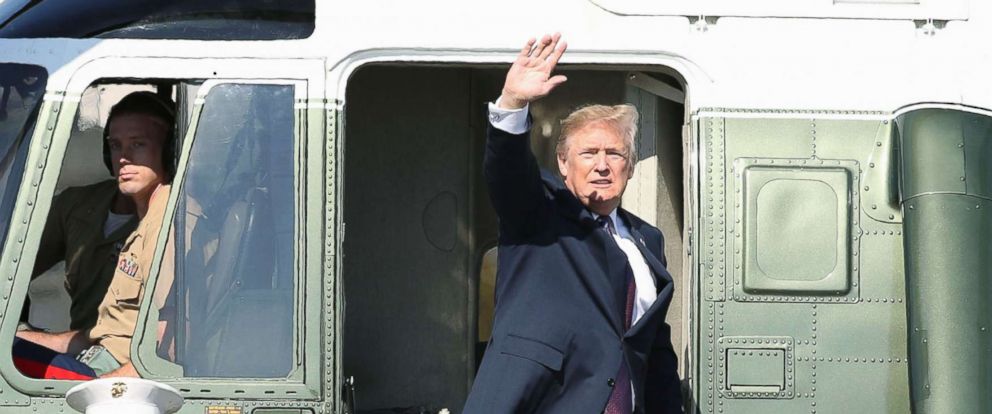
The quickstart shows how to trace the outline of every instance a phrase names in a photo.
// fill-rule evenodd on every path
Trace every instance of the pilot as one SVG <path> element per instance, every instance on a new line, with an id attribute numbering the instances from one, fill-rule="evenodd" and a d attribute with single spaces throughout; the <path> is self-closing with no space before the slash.
<path id="1" fill-rule="evenodd" d="M 138 225 L 133 198 L 122 195 L 114 178 L 90 185 L 68 188 L 54 199 L 41 240 L 32 275 L 34 279 L 59 262 L 65 260 L 65 287 L 71 299 L 69 328 L 73 330 L 85 330 L 93 327 L 97 318 L 97 310 L 111 281 L 120 251 L 127 237 Z M 147 107 L 149 113 L 171 127 L 174 123 L 173 104 L 151 93 L 132 94 L 132 99 L 122 101 L 114 108 L 121 113 L 140 107 Z M 106 139 L 104 139 L 104 162 L 111 175 L 115 173 Z M 21 320 L 26 323 L 30 301 L 26 301 Z"/>
<path id="2" fill-rule="evenodd" d="M 119 192 L 130 200 L 140 221 L 124 242 L 114 264 L 114 273 L 109 286 L 96 310 L 96 319 L 93 328 L 56 333 L 29 331 L 18 331 L 13 350 L 14 362 L 20 371 L 29 377 L 57 379 L 87 379 L 99 376 L 138 376 L 130 361 L 130 344 L 135 326 L 168 196 L 172 174 L 169 167 L 172 163 L 173 117 L 170 104 L 149 92 L 136 92 L 126 96 L 112 108 L 107 124 L 106 145 Z"/>

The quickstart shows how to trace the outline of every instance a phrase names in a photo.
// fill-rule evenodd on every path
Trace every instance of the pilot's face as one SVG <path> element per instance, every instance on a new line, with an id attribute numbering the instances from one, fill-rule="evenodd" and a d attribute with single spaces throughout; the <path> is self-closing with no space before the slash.
<path id="1" fill-rule="evenodd" d="M 623 139 L 614 129 L 601 122 L 590 124 L 567 137 L 565 157 L 558 159 L 559 169 L 567 187 L 588 209 L 599 215 L 606 215 L 619 206 L 622 195 L 632 171 L 628 167 L 629 155 Z"/>
<path id="2" fill-rule="evenodd" d="M 163 147 L 168 131 L 168 127 L 163 120 L 151 115 L 123 113 L 115 116 L 110 123 L 108 140 L 112 165 L 121 193 L 133 197 L 149 197 L 158 185 L 165 182 L 166 176 L 162 158 Z"/>

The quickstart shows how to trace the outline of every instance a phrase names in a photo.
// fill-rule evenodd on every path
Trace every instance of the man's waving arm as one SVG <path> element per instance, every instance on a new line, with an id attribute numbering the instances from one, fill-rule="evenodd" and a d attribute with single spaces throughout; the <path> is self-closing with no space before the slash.
<path id="1" fill-rule="evenodd" d="M 530 103 L 545 96 L 566 80 L 564 75 L 550 75 L 566 48 L 566 44 L 560 41 L 560 34 L 544 36 L 539 42 L 535 39 L 530 39 L 521 50 L 507 74 L 502 93 L 497 102 L 489 104 L 489 117 L 490 123 L 484 163 L 484 170 L 493 204 L 504 228 L 527 224 L 529 217 L 533 217 L 543 198 L 543 192 L 538 165 L 531 151 L 527 133 L 530 121 L 528 112 Z"/>

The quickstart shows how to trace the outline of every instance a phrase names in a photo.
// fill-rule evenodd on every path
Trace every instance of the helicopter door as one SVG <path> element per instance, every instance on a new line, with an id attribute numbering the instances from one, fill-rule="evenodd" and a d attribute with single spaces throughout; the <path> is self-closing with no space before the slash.
<path id="1" fill-rule="evenodd" d="M 863 112 L 816 112 L 703 110 L 692 119 L 699 147 L 699 209 L 694 254 L 700 300 L 696 313 L 697 386 L 695 398 L 701 412 L 714 412 L 717 406 L 727 412 L 796 412 L 814 410 L 846 412 L 908 412 L 909 392 L 906 343 L 907 339 L 902 220 L 894 165 L 896 142 L 891 114 Z"/>

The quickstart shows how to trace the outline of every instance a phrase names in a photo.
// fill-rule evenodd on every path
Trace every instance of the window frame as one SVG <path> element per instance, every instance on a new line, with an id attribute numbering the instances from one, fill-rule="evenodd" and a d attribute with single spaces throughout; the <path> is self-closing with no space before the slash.
<path id="1" fill-rule="evenodd" d="M 241 380 L 238 378 L 185 377 L 181 375 L 183 368 L 159 357 L 156 352 L 158 344 L 156 330 L 159 310 L 150 305 L 154 297 L 169 230 L 173 226 L 179 196 L 185 183 L 189 160 L 206 100 L 213 88 L 220 85 L 269 85 L 290 86 L 294 87 L 294 196 L 294 240 L 294 309 L 293 313 L 294 367 L 286 377 L 272 378 L 250 378 L 254 382 L 273 382 L 266 387 L 270 391 L 277 385 L 292 385 L 303 381 L 304 368 L 302 358 L 305 354 L 302 350 L 305 341 L 301 336 L 305 331 L 299 304 L 304 296 L 307 282 L 304 275 L 300 275 L 299 269 L 301 257 L 300 253 L 305 247 L 300 236 L 307 230 L 300 227 L 301 217 L 306 213 L 301 210 L 301 188 L 300 173 L 304 171 L 301 163 L 304 153 L 306 132 L 305 126 L 306 114 L 301 104 L 306 102 L 306 81 L 287 79 L 210 79 L 201 84 L 195 99 L 190 121 L 179 152 L 178 166 L 160 232 L 157 239 L 155 257 L 142 301 L 139 323 L 144 329 L 135 331 L 131 349 L 135 366 L 144 378 L 161 381 L 171 378 L 225 382 Z M 161 369 L 160 373 L 153 372 Z"/>
<path id="2" fill-rule="evenodd" d="M 18 240 L 4 247 L 4 256 L 12 259 L 0 267 L 6 269 L 13 279 L 7 309 L 20 309 L 27 291 L 42 229 L 47 217 L 83 91 L 92 84 L 107 79 L 192 80 L 248 80 L 299 84 L 294 105 L 296 131 L 294 191 L 296 199 L 294 276 L 297 282 L 294 304 L 296 348 L 297 377 L 274 379 L 235 378 L 154 378 L 159 382 L 176 387 L 186 399 L 280 400 L 320 400 L 325 390 L 322 383 L 323 360 L 333 358 L 322 351 L 321 340 L 324 330 L 334 328 L 326 326 L 318 319 L 308 322 L 297 316 L 303 314 L 321 314 L 324 304 L 323 295 L 305 295 L 307 287 L 321 287 L 323 273 L 324 205 L 324 160 L 326 108 L 323 98 L 325 92 L 324 59 L 211 58 L 203 59 L 135 57 L 106 57 L 88 61 L 79 66 L 65 84 L 54 83 L 50 77 L 34 133 L 31 138 L 26 170 L 23 176 L 8 240 Z M 20 395 L 43 396 L 63 395 L 80 381 L 35 379 L 26 377 L 15 368 L 7 350 L 8 357 L 0 358 L 0 373 L 12 389 L 5 393 L 12 401 Z M 177 167 L 176 180 L 181 182 L 189 156 L 190 142 L 184 142 Z M 163 238 L 172 221 L 177 197 L 171 195 L 159 239 Z M 0 338 L 13 338 L 17 325 L 17 318 L 3 318 Z M 151 270 L 155 276 L 146 283 L 155 283 L 165 243 L 159 243 Z M 145 295 L 138 320 L 141 325 L 147 320 L 151 295 Z M 142 329 L 136 329 L 132 348 L 139 343 Z M 195 131 L 195 125 L 191 125 L 186 136 Z M 208 92 L 202 88 L 198 95 Z"/>

